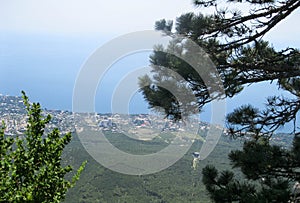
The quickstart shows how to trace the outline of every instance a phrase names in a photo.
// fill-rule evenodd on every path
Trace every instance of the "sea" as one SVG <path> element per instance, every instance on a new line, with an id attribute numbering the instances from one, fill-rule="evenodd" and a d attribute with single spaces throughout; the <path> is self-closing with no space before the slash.
<path id="1" fill-rule="evenodd" d="M 31 101 L 40 102 L 44 108 L 64 110 L 72 111 L 72 103 L 74 88 L 77 79 L 86 63 L 95 52 L 111 39 L 106 36 L 102 36 L 91 38 L 70 37 L 24 34 L 8 33 L 0 35 L 0 94 L 7 95 L 20 96 L 23 89 L 29 97 Z M 140 69 L 150 66 L 149 57 L 152 52 L 143 50 L 135 53 L 129 53 L 111 62 L 110 66 L 106 68 L 105 75 L 99 79 L 95 96 L 95 111 L 102 113 L 108 113 L 112 112 L 112 104 L 114 92 L 118 85 L 125 85 L 120 82 L 134 71 Z M 226 99 L 225 103 L 226 107 L 226 113 L 230 112 L 235 108 L 243 104 L 252 104 L 257 107 L 263 109 L 266 102 L 266 98 L 275 95 L 291 96 L 286 92 L 278 89 L 275 82 L 263 82 L 258 84 L 247 86 L 243 92 L 231 99 Z M 142 94 L 137 89 L 131 93 L 131 98 L 120 99 L 116 102 L 126 106 L 129 114 L 148 113 L 150 112 L 148 105 L 145 101 Z M 201 114 L 201 119 L 208 122 L 211 120 L 212 106 L 208 104 L 203 110 Z M 127 87 L 122 87 L 125 91 Z M 226 115 L 220 115 L 222 118 Z"/>

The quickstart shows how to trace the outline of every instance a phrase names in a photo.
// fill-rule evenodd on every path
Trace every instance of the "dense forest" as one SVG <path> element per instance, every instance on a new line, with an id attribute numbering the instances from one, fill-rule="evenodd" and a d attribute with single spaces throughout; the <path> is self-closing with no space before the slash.
<path id="1" fill-rule="evenodd" d="M 227 155 L 231 150 L 240 148 L 243 144 L 239 141 L 235 141 L 223 136 L 217 146 L 209 158 L 199 162 L 195 171 L 192 167 L 192 152 L 198 151 L 203 142 L 197 139 L 187 154 L 175 164 L 167 169 L 155 174 L 139 176 L 134 176 L 117 173 L 103 167 L 90 156 L 85 150 L 81 144 L 75 133 L 73 140 L 65 149 L 63 157 L 64 164 L 69 164 L 78 167 L 78 163 L 88 160 L 86 167 L 75 187 L 68 191 L 65 202 L 146 202 L 210 202 L 207 192 L 204 185 L 201 181 L 201 170 L 208 164 L 213 164 L 221 168 L 230 168 L 229 161 Z M 130 153 L 139 154 L 152 153 L 166 146 L 166 143 L 162 140 L 144 141 L 140 141 L 129 138 L 123 134 L 107 132 L 106 136 L 112 144 L 122 150 Z"/>

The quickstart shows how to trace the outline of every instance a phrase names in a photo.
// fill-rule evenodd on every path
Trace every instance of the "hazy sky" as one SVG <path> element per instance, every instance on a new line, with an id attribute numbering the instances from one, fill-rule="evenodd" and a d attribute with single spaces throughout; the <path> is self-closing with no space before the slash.
<path id="1" fill-rule="evenodd" d="M 8 31 L 22 33 L 40 33 L 60 35 L 104 35 L 113 36 L 129 32 L 147 29 L 153 29 L 154 21 L 164 18 L 173 20 L 181 14 L 195 10 L 200 11 L 193 6 L 191 0 L 154 0 L 150 1 L 132 0 L 122 1 L 84 0 L 5 0 L 0 1 L 0 28 L 2 32 Z M 300 28 L 298 21 L 300 18 L 300 12 L 299 10 L 291 16 L 271 32 L 272 38 L 278 40 L 288 40 L 286 41 L 297 40 L 299 43 L 299 34 Z"/>
<path id="2" fill-rule="evenodd" d="M 129 32 L 147 29 L 153 29 L 153 25 L 156 20 L 163 18 L 172 19 L 184 12 L 192 11 L 193 6 L 189 0 L 163 0 L 142 1 L 138 0 L 116 1 L 90 0 L 45 0 L 41 1 L 35 0 L 11 0 L 0 2 L 0 29 L 6 31 L 38 33 L 75 35 L 116 34 L 121 34 Z"/>

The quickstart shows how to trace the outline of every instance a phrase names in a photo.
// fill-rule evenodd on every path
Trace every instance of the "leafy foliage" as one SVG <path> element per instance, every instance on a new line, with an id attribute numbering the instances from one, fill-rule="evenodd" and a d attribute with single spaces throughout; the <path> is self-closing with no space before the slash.
<path id="1" fill-rule="evenodd" d="M 0 201 L 19 202 L 29 201 L 34 202 L 60 202 L 64 197 L 69 188 L 74 186 L 85 166 L 85 162 L 81 165 L 70 182 L 64 178 L 66 174 L 72 171 L 72 166 L 61 167 L 61 158 L 64 147 L 71 141 L 71 132 L 61 136 L 59 130 L 55 129 L 47 135 L 43 131 L 49 122 L 52 116 L 43 116 L 41 108 L 39 103 L 30 103 L 27 96 L 22 91 L 23 99 L 27 112 L 28 122 L 26 131 L 24 135 L 14 137 L 4 135 L 4 123 L 0 132 L 0 150 L 1 154 L 0 171 Z"/>

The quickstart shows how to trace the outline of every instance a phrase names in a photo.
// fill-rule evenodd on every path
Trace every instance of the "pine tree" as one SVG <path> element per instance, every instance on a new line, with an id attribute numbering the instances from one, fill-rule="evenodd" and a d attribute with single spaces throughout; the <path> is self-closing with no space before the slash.
<path id="1" fill-rule="evenodd" d="M 230 152 L 229 158 L 233 167 L 240 170 L 243 175 L 243 179 L 232 171 L 221 171 L 210 165 L 203 169 L 203 181 L 212 200 L 216 202 L 281 202 L 296 201 L 297 195 L 294 187 L 300 180 L 300 139 L 299 124 L 295 121 L 300 109 L 300 53 L 298 49 L 289 47 L 278 51 L 263 39 L 266 34 L 288 16 L 299 8 L 300 0 L 285 0 L 281 1 L 271 0 L 230 0 L 225 4 L 226 9 L 220 9 L 223 3 L 219 0 L 195 0 L 194 4 L 200 8 L 207 7 L 215 7 L 215 13 L 208 15 L 190 13 L 184 14 L 177 18 L 175 25 L 175 34 L 172 30 L 170 21 L 163 20 L 156 22 L 156 29 L 164 32 L 168 35 L 179 34 L 191 39 L 204 49 L 214 63 L 223 83 L 225 93 L 217 98 L 233 97 L 243 91 L 244 87 L 256 83 L 267 81 L 277 85 L 279 89 L 289 92 L 291 96 L 287 98 L 282 96 L 274 96 L 267 99 L 265 109 L 260 110 L 250 105 L 243 105 L 227 115 L 228 135 L 234 138 L 245 138 L 243 149 Z M 150 108 L 162 108 L 168 117 L 175 119 L 181 119 L 183 106 L 189 103 L 181 103 L 166 89 L 159 87 L 166 80 L 176 85 L 185 83 L 185 87 L 191 89 L 197 100 L 196 105 L 200 111 L 205 104 L 217 99 L 209 94 L 209 87 L 191 66 L 170 53 L 181 55 L 193 54 L 193 50 L 189 50 L 185 40 L 180 41 L 176 40 L 173 45 L 166 48 L 157 46 L 150 59 L 153 70 L 153 77 L 147 76 L 140 79 L 141 91 L 149 104 Z M 272 143 L 271 139 L 279 128 L 290 122 L 294 122 L 294 130 L 289 134 L 294 138 L 292 146 L 285 148 Z M 178 73 L 184 80 L 179 80 L 166 72 L 164 66 Z M 249 8 L 248 13 L 245 14 L 245 8 Z M 243 12 L 238 7 L 244 7 Z M 191 105 L 195 101 L 190 101 Z"/>

